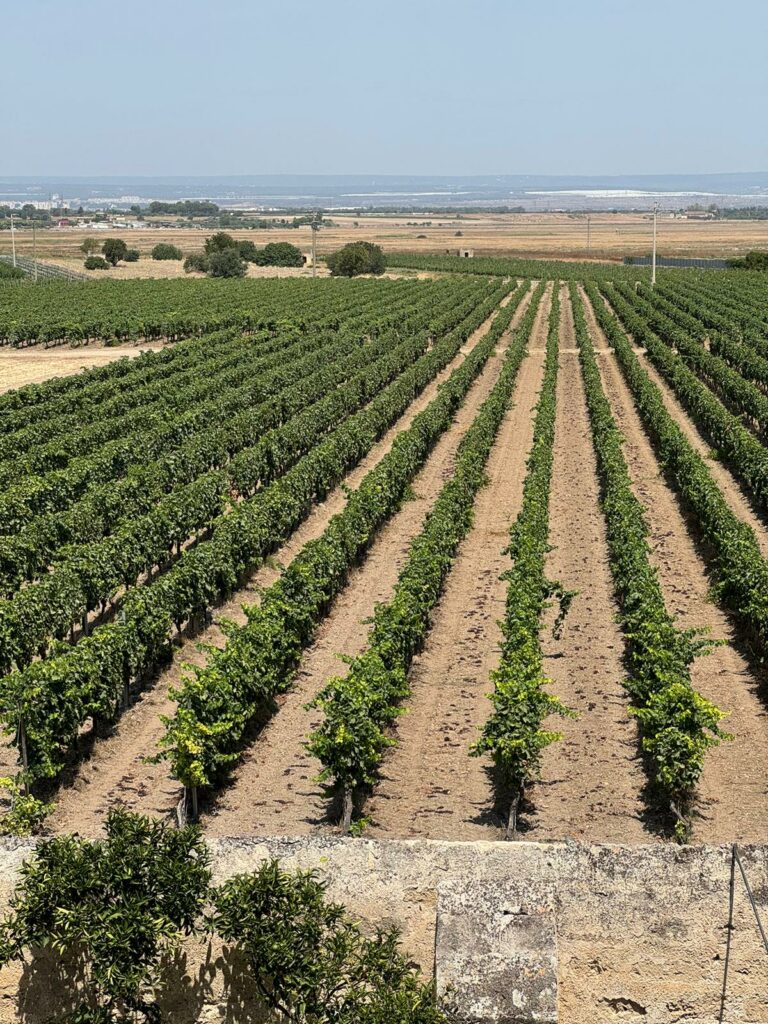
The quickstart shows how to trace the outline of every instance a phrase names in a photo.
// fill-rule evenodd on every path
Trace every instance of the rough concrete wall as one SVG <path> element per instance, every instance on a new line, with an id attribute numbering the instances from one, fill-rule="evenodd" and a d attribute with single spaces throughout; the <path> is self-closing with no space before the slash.
<path id="1" fill-rule="evenodd" d="M 705 1024 L 717 1020 L 728 912 L 729 849 L 656 845 L 645 847 L 588 847 L 575 844 L 457 843 L 304 837 L 295 839 L 233 838 L 212 842 L 216 881 L 253 869 L 266 857 L 277 856 L 289 866 L 318 869 L 330 882 L 330 894 L 371 924 L 395 922 L 402 927 L 405 946 L 426 971 L 432 971 L 438 929 L 438 982 L 469 1018 L 498 1021 L 553 1020 L 566 1024 L 624 1022 Z M 245 1024 L 261 1020 L 236 957 L 219 946 L 192 942 L 169 971 L 165 1008 L 171 1024 L 224 1020 Z M 728 1019 L 731 1024 L 768 1024 L 768 958 L 762 950 L 745 896 L 738 888 Z M 0 971 L 0 1023 L 21 1019 L 37 1024 L 63 1005 L 66 978 L 52 976 L 50 962 Z M 744 863 L 764 915 L 768 918 L 768 845 L 743 850 Z M 8 842 L 0 850 L 0 901 L 5 906 L 28 845 Z"/>

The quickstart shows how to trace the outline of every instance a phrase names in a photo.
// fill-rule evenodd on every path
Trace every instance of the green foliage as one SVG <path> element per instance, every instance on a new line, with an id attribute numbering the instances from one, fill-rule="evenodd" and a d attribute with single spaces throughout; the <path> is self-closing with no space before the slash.
<path id="1" fill-rule="evenodd" d="M 273 242 L 267 244 L 258 255 L 258 259 L 253 261 L 261 265 L 272 266 L 297 267 L 303 266 L 303 257 L 300 249 L 290 243 L 282 242 Z"/>
<path id="2" fill-rule="evenodd" d="M 421 981 L 416 968 L 399 951 L 399 935 L 396 929 L 379 929 L 367 937 L 343 907 L 326 899 L 326 887 L 312 872 L 285 873 L 277 861 L 270 861 L 253 874 L 236 876 L 214 894 L 214 927 L 224 941 L 234 943 L 246 958 L 252 979 L 268 1007 L 282 1020 L 299 1024 L 438 1024 L 446 1019 L 435 1006 L 431 986 Z"/>
<path id="3" fill-rule="evenodd" d="M 500 665 L 493 673 L 492 712 L 471 752 L 475 757 L 490 752 L 498 769 L 500 789 L 513 795 L 509 830 L 514 831 L 515 810 L 519 793 L 538 776 L 542 750 L 562 737 L 559 733 L 541 728 L 545 718 L 552 714 L 572 716 L 573 712 L 545 689 L 549 682 L 543 674 L 540 638 L 541 614 L 552 594 L 560 594 L 567 607 L 573 596 L 545 577 L 545 562 L 548 551 L 549 506 L 555 419 L 560 315 L 559 286 L 555 281 L 550 312 L 543 387 L 539 398 L 521 510 L 510 532 L 509 553 L 513 564 L 503 577 L 507 580 L 506 613 L 502 625 L 503 638 Z"/>
<path id="4" fill-rule="evenodd" d="M 322 536 L 304 547 L 276 583 L 263 594 L 259 606 L 247 609 L 248 623 L 242 627 L 228 626 L 226 648 L 210 651 L 206 668 L 194 670 L 174 696 L 178 703 L 177 714 L 168 720 L 162 755 L 171 759 L 173 775 L 187 786 L 211 785 L 236 759 L 249 722 L 288 686 L 303 648 L 311 641 L 316 625 L 345 582 L 350 568 L 369 546 L 380 528 L 399 506 L 413 478 L 441 434 L 449 425 L 455 410 L 491 352 L 496 339 L 482 341 L 444 383 L 439 394 L 397 439 L 389 452 L 350 495 L 346 508 L 332 519 Z M 331 435 L 288 473 L 269 500 L 266 537 L 287 536 L 311 505 L 345 474 L 351 449 L 358 459 L 371 446 L 383 427 L 404 410 L 435 372 L 450 360 L 469 331 L 484 320 L 507 289 L 507 285 L 491 294 L 482 306 L 473 305 L 469 321 L 464 320 L 415 362 L 411 370 L 379 393 L 369 405 Z M 453 324 L 463 311 L 454 308 L 448 322 Z"/>
<path id="5" fill-rule="evenodd" d="M 179 260 L 183 259 L 183 253 L 177 246 L 167 243 L 158 243 L 153 248 L 151 254 L 151 258 L 158 261 L 169 260 Z"/>
<path id="6" fill-rule="evenodd" d="M 104 240 L 102 247 L 102 252 L 106 261 L 114 267 L 120 261 L 124 259 L 128 250 L 127 244 L 121 239 L 113 238 L 109 238 Z"/>
<path id="7" fill-rule="evenodd" d="M 1 409 L 11 401 L 0 397 L 0 415 L 17 424 L 33 421 L 13 437 L 31 449 L 6 469 L 20 474 L 20 483 L 0 496 L 0 516 L 8 535 L 0 541 L 0 578 L 5 567 L 10 588 L 42 571 L 42 580 L 0 604 L 0 620 L 14 658 L 27 659 L 46 635 L 65 636 L 68 622 L 114 598 L 115 587 L 129 586 L 121 600 L 121 614 L 70 646 L 51 642 L 47 655 L 8 677 L 0 698 L 3 719 L 14 734 L 24 722 L 31 767 L 36 774 L 56 774 L 65 751 L 90 716 L 114 720 L 129 682 L 166 656 L 171 635 L 229 590 L 246 569 L 258 563 L 305 518 L 315 501 L 349 469 L 457 351 L 466 336 L 486 318 L 508 287 L 467 280 L 458 291 L 456 282 L 383 282 L 370 285 L 323 282 L 356 313 L 340 332 L 337 311 L 320 331 L 328 310 L 316 305 L 314 329 L 264 334 L 244 344 L 235 332 L 188 342 L 179 348 L 116 364 L 75 381 L 70 377 L 28 391 L 43 404 Z M 209 524 L 206 501 L 220 502 L 222 491 L 210 466 L 226 469 L 229 488 L 246 499 L 213 520 L 211 537 L 184 551 L 158 578 L 132 587 L 135 576 L 165 562 L 168 545 Z M 168 419 L 148 426 L 132 381 L 146 386 L 145 398 L 169 402 Z M 122 424 L 120 417 L 103 415 L 105 398 L 116 411 L 122 402 L 133 430 L 102 447 L 104 433 Z M 282 304 L 295 291 L 297 313 L 305 307 L 305 282 L 284 282 Z M 175 364 L 182 370 L 194 367 L 188 387 L 168 388 Z M 51 574 L 44 572 L 58 546 L 77 543 Z M 94 423 L 71 433 L 70 410 Z M 50 457 L 55 473 L 29 477 L 31 465 L 45 466 Z M 77 458 L 62 470 L 63 437 Z M 376 304 L 367 308 L 358 306 L 375 289 Z M 226 373 L 229 388 L 211 385 Z M 40 432 L 53 438 L 49 447 L 41 443 Z M 241 733 L 234 728 L 231 740 L 236 748 Z M 87 438 L 95 447 L 95 455 L 87 454 Z M 258 706 L 258 691 L 247 707 Z"/>
<path id="8" fill-rule="evenodd" d="M 91 237 L 86 237 L 81 244 L 79 248 L 83 254 L 88 255 L 97 252 L 101 245 L 98 239 Z"/>
<path id="9" fill-rule="evenodd" d="M 728 264 L 731 268 L 764 271 L 768 271 L 768 251 L 753 250 L 749 252 L 742 258 L 733 258 L 728 260 Z"/>
<path id="10" fill-rule="evenodd" d="M 183 267 L 185 272 L 197 272 L 208 273 L 210 267 L 208 254 L 203 253 L 193 253 L 186 257 Z"/>
<path id="11" fill-rule="evenodd" d="M 259 263 L 260 259 L 260 251 L 253 241 L 247 239 L 237 241 L 237 248 L 242 259 L 248 262 Z"/>
<path id="12" fill-rule="evenodd" d="M 380 247 L 372 243 L 360 241 L 348 244 L 336 252 L 329 255 L 326 260 L 327 264 L 333 276 L 353 277 L 365 274 L 381 275 L 386 268 L 386 264 L 383 252 Z"/>
<path id="13" fill-rule="evenodd" d="M 689 667 L 697 655 L 711 648 L 712 643 L 696 630 L 679 630 L 666 607 L 647 539 L 648 529 L 642 505 L 634 493 L 622 450 L 623 440 L 604 392 L 600 373 L 584 318 L 582 301 L 575 287 L 571 284 L 571 299 L 592 431 L 602 489 L 602 505 L 607 524 L 610 565 L 620 609 L 620 621 L 626 641 L 630 678 L 624 683 L 633 701 L 631 712 L 640 724 L 652 779 L 682 817 L 687 813 L 704 765 L 706 751 L 728 736 L 718 726 L 725 714 L 692 689 Z M 605 320 L 605 306 L 590 288 L 597 315 Z M 622 347 L 620 336 L 614 331 L 609 335 L 613 344 Z"/>
<path id="14" fill-rule="evenodd" d="M 107 260 L 100 256 L 91 255 L 85 259 L 84 264 L 85 269 L 92 270 L 108 270 L 110 265 Z"/>
<path id="15" fill-rule="evenodd" d="M 133 248 L 129 248 L 126 252 L 124 259 L 125 262 L 138 262 L 140 259 L 140 250 Z"/>
<path id="16" fill-rule="evenodd" d="M 217 232 L 206 239 L 204 245 L 204 251 L 209 256 L 215 253 L 223 252 L 230 249 L 237 250 L 238 244 L 232 235 L 225 232 Z"/>
<path id="17" fill-rule="evenodd" d="M 45 819 L 52 811 L 55 805 L 51 803 L 46 803 L 26 792 L 20 780 L 7 777 L 0 779 L 0 787 L 8 792 L 11 803 L 10 809 L 0 817 L 0 835 L 15 836 L 26 836 L 38 832 L 42 826 Z"/>
<path id="18" fill-rule="evenodd" d="M 213 251 L 208 258 L 208 271 L 211 277 L 228 278 L 238 278 L 246 276 L 247 264 L 241 257 L 237 248 L 228 248 L 220 251 Z"/>
<path id="19" fill-rule="evenodd" d="M 413 656 L 418 651 L 429 628 L 432 614 L 460 543 L 471 527 L 474 498 L 485 481 L 484 466 L 509 402 L 520 365 L 525 355 L 532 315 L 527 318 L 528 330 L 518 332 L 510 347 L 499 379 L 458 447 L 453 477 L 444 485 L 420 533 L 413 542 L 407 562 L 400 573 L 392 601 L 377 606 L 365 651 L 351 660 L 348 674 L 332 679 L 312 704 L 323 709 L 324 719 L 312 733 L 307 748 L 322 764 L 321 780 L 329 781 L 345 794 L 343 828 L 350 828 L 353 790 L 374 782 L 384 750 L 393 743 L 387 731 L 400 712 L 399 705 L 409 693 L 407 676 Z M 483 343 L 492 345 L 507 329 L 516 309 L 528 290 L 527 281 L 518 288 L 508 305 L 498 313 Z M 532 303 L 535 312 L 541 293 L 541 287 Z"/>
<path id="20" fill-rule="evenodd" d="M 159 1019 L 152 989 L 158 984 L 161 958 L 165 951 L 177 948 L 183 936 L 193 933 L 204 905 L 210 881 L 209 855 L 196 828 L 171 829 L 156 821 L 113 809 L 107 819 L 105 840 L 91 841 L 72 835 L 41 841 L 21 870 L 21 882 L 11 902 L 11 913 L 2 923 L 0 963 L 23 958 L 25 951 L 47 946 L 62 957 L 81 961 L 86 979 L 80 1019 L 121 1022 L 133 1012 L 150 1022 Z"/>

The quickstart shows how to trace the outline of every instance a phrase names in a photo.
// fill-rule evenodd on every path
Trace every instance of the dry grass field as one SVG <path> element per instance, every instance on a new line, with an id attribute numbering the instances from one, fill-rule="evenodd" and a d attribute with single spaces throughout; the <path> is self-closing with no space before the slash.
<path id="1" fill-rule="evenodd" d="M 352 240 L 371 240 L 388 250 L 427 253 L 455 253 L 459 247 L 472 248 L 477 255 L 516 255 L 530 257 L 620 259 L 627 255 L 643 255 L 651 250 L 651 218 L 649 214 L 605 213 L 590 215 L 590 245 L 587 249 L 587 215 L 565 213 L 434 215 L 356 215 L 331 213 L 332 226 L 321 230 L 318 243 L 321 256 Z M 768 247 L 768 221 L 704 221 L 675 219 L 663 214 L 659 219 L 659 251 L 662 255 L 720 257 L 739 255 L 751 249 Z M 187 253 L 200 250 L 210 229 L 188 229 L 149 228 L 141 230 L 114 229 L 103 233 L 120 237 L 143 254 L 137 264 L 124 264 L 107 273 L 112 278 L 183 276 L 182 262 L 150 260 L 149 253 L 158 241 L 171 242 Z M 37 233 L 38 257 L 81 271 L 83 259 L 79 246 L 89 232 L 66 228 Z M 233 236 L 252 239 L 259 246 L 271 241 L 288 241 L 308 252 L 311 244 L 309 228 L 259 230 L 232 231 Z M 282 268 L 248 268 L 251 276 L 304 276 L 311 271 Z M 17 232 L 18 252 L 32 255 L 31 233 Z M 10 237 L 4 234 L 0 238 L 0 252 L 10 250 Z M 104 272 L 93 272 L 92 277 L 106 276 Z"/>

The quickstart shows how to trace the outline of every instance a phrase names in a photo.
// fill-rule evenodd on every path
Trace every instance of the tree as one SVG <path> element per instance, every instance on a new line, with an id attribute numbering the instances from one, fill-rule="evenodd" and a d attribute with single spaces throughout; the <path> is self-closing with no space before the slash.
<path id="1" fill-rule="evenodd" d="M 286 873 L 274 859 L 252 874 L 236 876 L 214 893 L 214 927 L 224 942 L 234 942 L 246 958 L 254 982 L 269 1008 L 279 1015 L 279 1019 L 294 1024 L 440 1024 L 446 1019 L 435 1006 L 430 986 L 422 982 L 416 969 L 399 950 L 399 935 L 396 929 L 378 930 L 368 938 L 342 906 L 326 900 L 326 886 L 311 872 Z"/>
<path id="2" fill-rule="evenodd" d="M 106 260 L 114 267 L 119 261 L 124 259 L 128 249 L 127 244 L 121 239 L 109 238 L 104 241 L 102 247 L 102 251 Z"/>
<path id="3" fill-rule="evenodd" d="M 273 242 L 266 245 L 263 249 L 261 259 L 262 265 L 276 266 L 297 267 L 303 266 L 303 259 L 301 251 L 295 246 L 289 243 L 283 242 Z"/>
<path id="4" fill-rule="evenodd" d="M 353 242 L 327 257 L 327 264 L 333 276 L 342 276 L 351 277 L 363 274 L 371 274 L 380 275 L 385 271 L 385 263 L 383 251 L 379 246 L 368 242 Z"/>
<path id="5" fill-rule="evenodd" d="M 217 252 L 221 252 L 230 249 L 237 249 L 237 243 L 233 236 L 225 232 L 220 231 L 207 238 L 204 244 L 204 249 L 207 255 Z"/>
<path id="6" fill-rule="evenodd" d="M 100 246 L 99 242 L 96 238 L 90 237 L 86 237 L 80 245 L 80 250 L 86 255 L 97 252 Z"/>
<path id="7" fill-rule="evenodd" d="M 247 265 L 240 255 L 238 249 L 234 247 L 212 252 L 208 258 L 210 277 L 241 277 L 245 276 Z"/>
<path id="8" fill-rule="evenodd" d="M 183 259 L 183 252 L 177 247 L 168 243 L 158 243 L 153 248 L 151 254 L 153 260 L 179 260 Z"/>
<path id="9" fill-rule="evenodd" d="M 84 265 L 85 269 L 92 270 L 104 270 L 109 269 L 110 264 L 102 257 L 97 255 L 90 255 L 85 258 Z"/>
<path id="10" fill-rule="evenodd" d="M 177 830 L 152 819 L 114 809 L 108 813 L 105 840 L 89 841 L 74 834 L 41 841 L 21 871 L 21 882 L 12 901 L 12 912 L 2 923 L 0 934 L 0 964 L 23 959 L 25 951 L 48 947 L 66 958 L 76 954 L 84 962 L 86 977 L 82 1005 L 73 1019 L 108 1024 L 140 1019 L 153 1023 L 160 1018 L 152 990 L 159 980 L 162 955 L 178 948 L 182 936 L 191 934 L 197 926 L 210 885 L 209 853 L 196 826 Z"/>

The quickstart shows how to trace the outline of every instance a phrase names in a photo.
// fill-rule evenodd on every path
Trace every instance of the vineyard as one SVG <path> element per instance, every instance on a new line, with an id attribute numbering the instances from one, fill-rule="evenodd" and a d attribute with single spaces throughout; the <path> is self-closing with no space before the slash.
<path id="1" fill-rule="evenodd" d="M 281 898 L 336 921 L 337 911 L 310 876 L 282 874 L 274 863 L 213 890 L 203 839 L 349 839 L 614 843 L 663 855 L 683 844 L 760 843 L 768 813 L 768 714 L 764 683 L 768 635 L 768 288 L 759 274 L 663 271 L 656 285 L 630 268 L 476 259 L 474 271 L 422 279 L 55 283 L 0 289 L 0 332 L 8 346 L 56 346 L 111 343 L 115 361 L 0 393 L 0 777 L 0 827 L 5 834 L 54 836 L 28 877 L 5 960 L 43 941 L 35 920 L 57 887 L 95 920 L 101 911 L 95 887 L 79 896 L 81 865 L 100 851 L 99 870 L 179 870 L 191 886 L 189 910 L 164 904 L 157 913 L 188 935 L 206 899 L 216 907 L 204 926 L 235 942 L 249 940 L 237 910 L 243 901 Z M 443 1019 L 389 936 L 377 947 L 339 917 L 355 956 L 400 973 L 401 993 L 429 1022 Z M 52 917 L 47 939 L 66 946 L 72 935 Z M 119 342 L 155 343 L 125 355 Z M 372 998 L 364 971 L 357 996 Z M 449 270 L 438 256 L 421 269 Z"/>
<path id="2" fill-rule="evenodd" d="M 768 293 L 758 277 L 669 271 L 656 286 L 607 271 L 579 276 L 566 265 L 519 266 L 499 259 L 487 272 L 416 281 L 140 282 L 69 286 L 11 287 L 0 296 L 0 328 L 9 345 L 156 338 L 176 344 L 0 395 L 0 722 L 7 740 L 2 774 L 10 778 L 4 826 L 97 834 L 114 805 L 181 822 L 197 818 L 211 834 L 345 832 L 449 839 L 560 838 L 631 842 L 755 840 L 768 807 L 768 718 L 759 689 L 768 645 L 768 455 Z"/>

